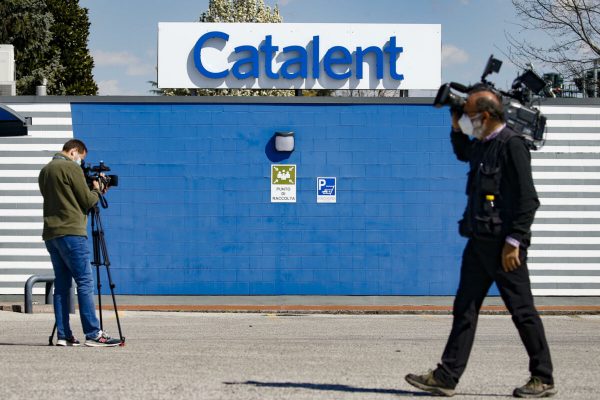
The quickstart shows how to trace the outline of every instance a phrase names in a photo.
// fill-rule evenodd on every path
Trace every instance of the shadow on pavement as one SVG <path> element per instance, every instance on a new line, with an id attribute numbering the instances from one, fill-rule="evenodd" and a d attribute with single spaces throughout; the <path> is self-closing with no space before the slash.
<path id="1" fill-rule="evenodd" d="M 370 393 L 389 394 L 401 396 L 430 396 L 430 394 L 423 392 L 417 392 L 395 389 L 363 388 L 337 384 L 323 384 L 313 383 L 291 382 L 269 382 L 247 381 L 245 382 L 224 382 L 224 384 L 231 385 L 252 385 L 258 387 L 281 388 L 295 388 L 324 391 L 332 391 L 356 393 Z"/>
<path id="2" fill-rule="evenodd" d="M 355 393 L 365 393 L 388 394 L 410 397 L 438 397 L 429 393 L 420 391 L 418 392 L 396 389 L 363 388 L 337 384 L 321 384 L 313 383 L 291 382 L 269 382 L 247 381 L 245 382 L 222 382 L 227 385 L 252 385 L 258 387 L 281 388 L 296 388 L 312 390 L 327 391 L 333 391 Z M 456 393 L 465 396 L 496 397 L 511 397 L 506 395 L 496 394 L 468 393 Z"/>

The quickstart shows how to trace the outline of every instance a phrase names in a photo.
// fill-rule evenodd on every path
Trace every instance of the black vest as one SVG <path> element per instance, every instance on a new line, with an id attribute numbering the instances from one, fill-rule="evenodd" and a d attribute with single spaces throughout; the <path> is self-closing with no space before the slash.
<path id="1" fill-rule="evenodd" d="M 507 233 L 506 224 L 509 210 L 503 208 L 503 200 L 500 188 L 502 177 L 502 169 L 503 161 L 506 157 L 506 143 L 513 137 L 519 135 L 508 129 L 503 129 L 496 137 L 488 142 L 477 142 L 473 144 L 472 154 L 470 158 L 470 170 L 468 176 L 466 191 L 468 202 L 461 221 L 459 221 L 459 232 L 463 237 L 492 240 L 504 239 Z"/>

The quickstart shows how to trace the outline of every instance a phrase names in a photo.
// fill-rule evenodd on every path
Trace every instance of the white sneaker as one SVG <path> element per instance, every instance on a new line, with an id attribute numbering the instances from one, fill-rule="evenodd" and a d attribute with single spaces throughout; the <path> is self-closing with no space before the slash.
<path id="1" fill-rule="evenodd" d="M 69 347 L 73 346 L 74 347 L 80 346 L 81 345 L 79 341 L 74 337 L 73 336 L 67 339 L 58 339 L 57 342 L 56 346 Z"/>

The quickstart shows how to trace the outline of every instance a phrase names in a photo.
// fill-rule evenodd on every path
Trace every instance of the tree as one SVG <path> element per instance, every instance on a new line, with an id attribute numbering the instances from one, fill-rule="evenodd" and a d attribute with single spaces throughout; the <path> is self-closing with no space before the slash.
<path id="1" fill-rule="evenodd" d="M 201 22 L 219 22 L 230 23 L 234 22 L 243 23 L 280 23 L 283 21 L 277 6 L 273 9 L 265 4 L 263 0 L 210 0 L 207 11 L 203 12 L 198 20 Z M 166 89 L 152 89 L 151 93 L 166 95 L 190 95 L 213 96 L 294 96 L 294 90 L 263 90 L 241 89 Z M 149 81 L 154 86 L 156 86 L 155 82 Z"/>
<path id="2" fill-rule="evenodd" d="M 512 0 L 515 7 L 524 32 L 536 30 L 541 30 L 548 34 L 554 43 L 547 46 L 533 44 L 526 39 L 507 34 L 510 44 L 509 55 L 514 64 L 524 68 L 528 62 L 536 61 L 572 77 L 578 77 L 600 59 L 600 0 Z"/>
<path id="3" fill-rule="evenodd" d="M 52 86 L 62 71 L 59 56 L 54 50 L 50 50 L 50 44 L 52 40 L 52 33 L 50 29 L 55 20 L 43 0 L 3 0 L 0 4 L 0 43 L 13 45 L 15 49 L 15 55 L 17 86 L 17 93 L 22 94 L 35 94 L 35 86 L 41 83 L 44 76 Z"/>
<path id="4" fill-rule="evenodd" d="M 15 48 L 15 57 L 18 95 L 35 95 L 35 87 L 41 84 L 44 78 L 47 80 L 47 93 L 57 95 L 88 95 L 97 93 L 97 88 L 91 73 L 93 61 L 87 48 L 87 40 L 89 29 L 89 22 L 87 16 L 87 9 L 80 8 L 77 0 L 1 0 L 0 5 L 0 44 L 12 44 Z"/>
<path id="5" fill-rule="evenodd" d="M 87 46 L 90 24 L 88 16 L 88 10 L 79 6 L 79 0 L 46 0 L 49 10 L 54 17 L 54 23 L 51 27 L 53 38 L 50 44 L 60 56 L 60 61 L 65 70 L 59 76 L 55 83 L 55 87 L 60 89 L 60 94 L 73 95 L 97 95 L 98 87 L 94 80 L 92 71 L 94 63 Z"/>

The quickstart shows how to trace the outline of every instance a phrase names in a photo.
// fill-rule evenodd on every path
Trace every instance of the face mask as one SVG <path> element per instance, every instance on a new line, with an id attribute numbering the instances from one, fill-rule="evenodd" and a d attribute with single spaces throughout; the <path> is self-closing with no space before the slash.
<path id="1" fill-rule="evenodd" d="M 483 137 L 483 133 L 484 129 L 483 128 L 483 124 L 481 120 L 481 118 L 477 118 L 476 120 L 472 121 L 473 131 L 472 135 L 477 139 L 481 139 Z"/>
<path id="2" fill-rule="evenodd" d="M 479 139 L 482 137 L 483 131 L 483 125 L 478 114 L 474 119 L 469 118 L 467 114 L 463 114 L 459 120 L 458 123 L 463 133 L 476 138 Z"/>
<path id="3" fill-rule="evenodd" d="M 72 161 L 76 163 L 79 166 L 81 166 L 81 159 L 79 155 L 79 153 L 73 153 L 73 157 Z"/>

